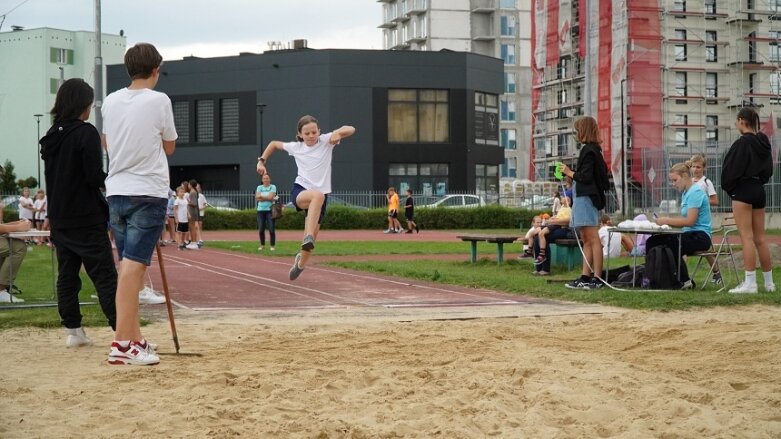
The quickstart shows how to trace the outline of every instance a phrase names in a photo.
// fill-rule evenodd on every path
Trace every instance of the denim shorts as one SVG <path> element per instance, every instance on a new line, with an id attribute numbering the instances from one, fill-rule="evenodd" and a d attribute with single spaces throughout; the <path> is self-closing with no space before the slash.
<path id="1" fill-rule="evenodd" d="M 308 190 L 295 182 L 290 195 L 290 200 L 295 207 L 298 212 L 303 210 L 307 213 L 307 209 L 303 209 L 298 206 L 296 202 L 297 196 L 302 192 Z M 327 210 L 328 200 L 328 194 L 325 194 L 325 197 L 318 220 L 318 224 L 322 224 L 324 218 Z"/>
<path id="2" fill-rule="evenodd" d="M 573 199 L 572 214 L 570 222 L 570 226 L 575 228 L 592 226 L 595 227 L 599 226 L 599 215 L 598 211 L 592 202 L 590 196 L 577 196 L 577 181 L 573 185 Z"/>
<path id="3" fill-rule="evenodd" d="M 167 199 L 145 196 L 108 196 L 110 223 L 120 260 L 125 258 L 149 266 L 151 262 L 151 258 L 164 226 L 166 211 Z"/>

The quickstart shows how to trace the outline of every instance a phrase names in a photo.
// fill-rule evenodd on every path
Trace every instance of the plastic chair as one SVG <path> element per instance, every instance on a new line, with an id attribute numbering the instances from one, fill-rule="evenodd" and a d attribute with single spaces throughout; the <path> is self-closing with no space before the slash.
<path id="1" fill-rule="evenodd" d="M 700 256 L 691 278 L 695 279 L 698 270 L 703 260 L 708 256 L 713 256 L 714 260 L 713 264 L 708 264 L 706 258 L 706 265 L 710 265 L 710 269 L 702 281 L 700 289 L 703 289 L 707 285 L 721 258 L 728 258 L 726 265 L 719 265 L 717 266 L 726 268 L 726 272 L 722 269 L 718 270 L 722 273 L 722 286 L 717 292 L 724 290 L 727 286 L 727 276 L 730 270 L 734 273 L 735 284 L 739 284 L 739 278 L 738 271 L 731 245 L 728 240 L 730 234 L 737 232 L 737 226 L 732 215 L 725 217 L 720 227 L 712 232 L 713 236 L 721 235 L 721 240 L 716 244 L 712 245 L 710 249 L 706 251 L 696 252 L 691 256 Z"/>

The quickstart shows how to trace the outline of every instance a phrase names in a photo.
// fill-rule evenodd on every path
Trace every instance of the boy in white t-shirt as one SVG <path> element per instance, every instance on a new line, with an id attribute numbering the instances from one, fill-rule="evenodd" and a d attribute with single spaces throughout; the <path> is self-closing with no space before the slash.
<path id="1" fill-rule="evenodd" d="M 300 252 L 296 255 L 293 266 L 289 273 L 290 280 L 294 280 L 302 273 L 314 247 L 315 241 L 327 208 L 327 196 L 331 191 L 331 166 L 333 150 L 340 141 L 354 134 L 355 128 L 351 126 L 343 126 L 331 133 L 321 134 L 317 119 L 307 115 L 299 119 L 297 127 L 297 142 L 289 142 L 273 141 L 268 144 L 261 157 L 258 158 L 257 171 L 261 176 L 266 173 L 265 162 L 275 150 L 284 150 L 295 159 L 298 171 L 290 197 L 296 209 L 306 211 L 305 230 Z"/>
<path id="2" fill-rule="evenodd" d="M 186 249 L 185 239 L 185 235 L 189 230 L 188 202 L 184 198 L 185 193 L 184 188 L 180 186 L 177 189 L 176 194 L 176 198 L 174 202 L 174 213 L 177 223 L 177 237 L 179 251 Z"/>
<path id="3" fill-rule="evenodd" d="M 153 90 L 158 82 L 162 65 L 162 57 L 153 45 L 145 43 L 139 43 L 127 50 L 124 59 L 125 65 L 132 82 L 129 86 L 108 95 L 102 105 L 103 125 L 103 143 L 109 155 L 109 169 L 105 184 L 110 211 L 111 225 L 120 261 L 120 272 L 117 285 L 116 304 L 117 319 L 115 336 L 108 359 L 108 364 L 127 364 L 150 365 L 159 363 L 159 358 L 141 334 L 138 309 L 139 295 L 143 288 L 143 279 L 164 224 L 169 186 L 168 162 L 166 156 L 174 153 L 177 136 L 171 102 L 167 95 Z"/>
<path id="4" fill-rule="evenodd" d="M 620 257 L 622 246 L 627 252 L 631 252 L 634 246 L 633 242 L 631 238 L 618 232 L 614 232 L 611 237 L 607 229 L 613 226 L 612 220 L 609 215 L 604 214 L 601 218 L 601 226 L 598 232 L 602 245 L 604 257 Z M 608 247 L 608 240 L 610 240 L 610 244 Z"/>

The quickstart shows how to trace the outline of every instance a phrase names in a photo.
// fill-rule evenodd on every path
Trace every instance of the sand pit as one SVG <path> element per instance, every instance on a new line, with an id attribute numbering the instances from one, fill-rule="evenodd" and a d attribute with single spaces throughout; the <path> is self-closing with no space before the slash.
<path id="1" fill-rule="evenodd" d="M 0 438 L 110 438 L 146 433 L 145 437 L 426 438 L 534 437 L 539 438 L 626 438 L 781 437 L 781 308 L 756 307 L 664 313 L 633 312 L 546 317 L 490 318 L 472 320 L 394 322 L 372 319 L 345 321 L 339 318 L 269 317 L 251 313 L 179 313 L 178 327 L 183 352 L 199 352 L 203 357 L 163 355 L 163 362 L 157 367 L 117 367 L 104 364 L 110 332 L 99 328 L 88 331 L 98 345 L 76 350 L 65 350 L 62 330 L 17 329 L 0 332 Z M 149 338 L 160 343 L 161 352 L 174 352 L 165 320 L 145 328 Z"/>

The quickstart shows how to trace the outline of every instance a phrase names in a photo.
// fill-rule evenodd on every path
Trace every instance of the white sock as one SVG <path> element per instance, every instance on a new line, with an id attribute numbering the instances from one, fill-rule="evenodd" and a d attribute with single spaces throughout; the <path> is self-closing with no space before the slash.
<path id="1" fill-rule="evenodd" d="M 756 285 L 756 272 L 755 270 L 753 271 L 746 271 L 745 274 L 745 283 L 751 285 Z"/>
<path id="2" fill-rule="evenodd" d="M 126 348 L 130 345 L 131 341 L 129 340 L 124 340 L 122 341 L 118 340 L 114 340 L 115 343 L 119 344 L 122 348 Z"/>
<path id="3" fill-rule="evenodd" d="M 767 271 L 769 272 L 763 272 L 764 282 L 765 285 L 774 285 L 774 283 L 772 275 L 772 271 Z"/>

